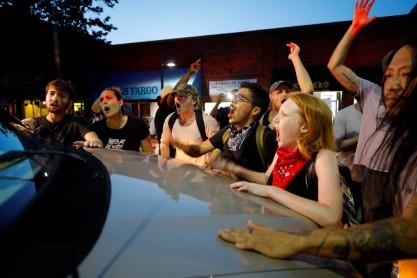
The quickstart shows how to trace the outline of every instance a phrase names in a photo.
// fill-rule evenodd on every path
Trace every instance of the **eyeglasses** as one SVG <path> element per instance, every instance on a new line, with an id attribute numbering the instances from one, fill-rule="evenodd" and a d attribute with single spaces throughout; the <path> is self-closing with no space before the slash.
<path id="1" fill-rule="evenodd" d="M 247 98 L 242 95 L 235 95 L 232 99 L 232 103 L 237 103 L 242 101 L 243 102 L 247 102 L 255 106 L 257 106 L 253 101 Z"/>

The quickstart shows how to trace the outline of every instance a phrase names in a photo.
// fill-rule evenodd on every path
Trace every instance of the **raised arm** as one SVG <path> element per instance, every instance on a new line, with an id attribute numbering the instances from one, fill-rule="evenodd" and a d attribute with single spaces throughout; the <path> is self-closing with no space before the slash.
<path id="1" fill-rule="evenodd" d="M 356 94 L 358 90 L 358 78 L 356 74 L 349 68 L 344 65 L 345 60 L 355 37 L 360 30 L 367 25 L 377 18 L 377 15 L 370 18 L 368 16 L 370 10 L 375 0 L 372 0 L 369 4 L 368 1 L 370 0 L 361 0 L 361 2 L 356 1 L 352 23 L 347 31 L 336 47 L 332 54 L 328 64 L 328 68 L 339 83 L 348 91 L 352 94 Z"/>
<path id="2" fill-rule="evenodd" d="M 201 58 L 200 58 L 191 64 L 189 69 L 182 78 L 178 81 L 174 87 L 174 90 L 178 88 L 181 84 L 186 84 L 189 80 L 193 74 L 197 73 L 199 69 L 201 66 L 200 61 L 201 63 Z M 167 98 L 167 103 L 169 107 L 172 107 L 174 104 L 174 96 L 173 94 L 169 94 Z"/>
<path id="3" fill-rule="evenodd" d="M 175 89 L 176 89 L 182 84 L 186 84 L 194 73 L 197 73 L 200 67 L 201 58 L 200 58 L 191 64 L 189 69 L 185 75 L 178 81 L 174 88 Z"/>
<path id="4" fill-rule="evenodd" d="M 100 112 L 100 97 L 96 99 L 92 105 L 91 109 L 94 113 L 99 114 Z"/>
<path id="5" fill-rule="evenodd" d="M 294 68 L 296 73 L 297 81 L 299 84 L 301 92 L 311 94 L 313 94 L 314 88 L 312 81 L 299 56 L 300 48 L 297 44 L 296 44 L 292 42 L 288 44 L 285 45 L 290 48 L 290 54 L 288 55 L 288 59 L 292 61 Z"/>
<path id="6" fill-rule="evenodd" d="M 215 104 L 210 113 L 210 117 L 211 116 L 217 120 L 217 113 L 220 103 L 226 101 L 227 97 L 226 98 L 226 94 L 222 93 L 218 95 L 217 98 L 216 104 Z"/>

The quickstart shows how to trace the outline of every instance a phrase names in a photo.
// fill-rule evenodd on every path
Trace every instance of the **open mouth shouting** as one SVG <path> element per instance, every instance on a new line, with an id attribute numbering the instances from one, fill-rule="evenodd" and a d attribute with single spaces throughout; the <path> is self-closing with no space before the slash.
<path id="1" fill-rule="evenodd" d="M 235 108 L 232 104 L 231 106 L 230 104 L 229 109 L 230 107 L 228 116 L 229 120 L 235 112 L 236 109 Z"/>
<path id="2" fill-rule="evenodd" d="M 56 112 L 62 110 L 61 107 L 61 105 L 59 103 L 55 102 L 49 102 L 48 109 L 49 111 Z"/>
<path id="3" fill-rule="evenodd" d="M 279 144 L 280 137 L 280 134 L 278 129 L 275 127 L 276 136 L 276 140 Z"/>
<path id="4" fill-rule="evenodd" d="M 103 108 L 105 113 L 108 113 L 110 111 L 110 107 L 106 106 L 103 107 L 105 108 Z"/>
<path id="5" fill-rule="evenodd" d="M 181 104 L 177 102 L 175 102 L 175 104 L 176 110 L 178 114 L 181 112 Z"/>

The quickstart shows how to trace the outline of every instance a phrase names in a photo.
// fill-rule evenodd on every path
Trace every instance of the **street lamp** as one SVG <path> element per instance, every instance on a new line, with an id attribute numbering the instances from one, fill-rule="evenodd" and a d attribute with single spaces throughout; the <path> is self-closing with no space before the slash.
<path id="1" fill-rule="evenodd" d="M 161 62 L 161 69 L 160 73 L 161 83 L 161 90 L 163 89 L 164 85 L 164 74 L 165 66 L 170 67 L 175 67 L 176 65 L 173 59 L 170 55 L 169 52 L 161 52 L 160 58 Z"/>

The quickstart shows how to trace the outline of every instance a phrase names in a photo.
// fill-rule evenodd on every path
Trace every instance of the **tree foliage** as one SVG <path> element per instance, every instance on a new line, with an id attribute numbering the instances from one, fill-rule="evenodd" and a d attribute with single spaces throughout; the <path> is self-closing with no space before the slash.
<path id="1" fill-rule="evenodd" d="M 113 8 L 115 4 L 118 4 L 118 0 L 7 0 L 0 0 L 0 8 L 6 8 L 13 9 L 25 14 L 33 16 L 47 22 L 63 27 L 75 30 L 86 35 L 91 36 L 99 41 L 108 42 L 105 38 L 111 30 L 116 30 L 118 29 L 109 23 L 111 18 L 107 15 L 103 20 L 99 17 L 104 11 L 103 7 L 104 5 L 110 8 Z"/>

